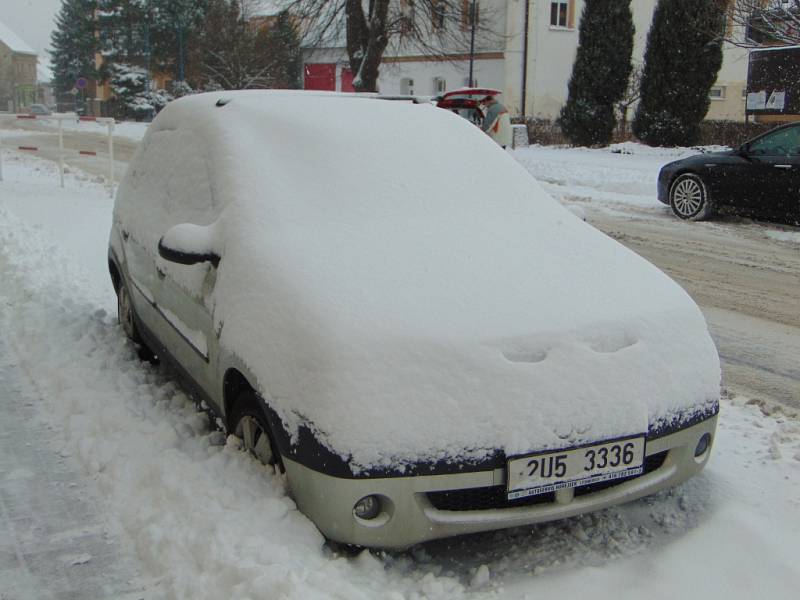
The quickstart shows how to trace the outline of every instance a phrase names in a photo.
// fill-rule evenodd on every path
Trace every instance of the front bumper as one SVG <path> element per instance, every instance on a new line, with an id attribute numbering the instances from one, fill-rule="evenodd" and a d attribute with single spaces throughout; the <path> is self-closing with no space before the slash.
<path id="1" fill-rule="evenodd" d="M 287 476 L 299 509 L 310 518 L 327 538 L 338 542 L 368 547 L 400 549 L 422 542 L 439 538 L 551 521 L 598 510 L 646 496 L 681 483 L 699 472 L 705 465 L 710 455 L 711 446 L 698 458 L 693 455 L 699 439 L 707 432 L 714 438 L 718 419 L 716 415 L 692 426 L 647 442 L 646 460 L 653 468 L 641 476 L 618 483 L 585 490 L 581 488 L 559 490 L 550 497 L 537 500 L 535 504 L 472 510 L 456 507 L 452 500 L 466 492 L 505 487 L 505 468 L 467 473 L 406 477 L 351 479 L 333 477 L 311 469 L 291 460 L 283 459 Z M 353 505 L 366 495 L 380 495 L 383 509 L 378 518 L 368 521 L 353 516 Z M 451 501 L 443 503 L 442 497 Z"/>
<path id="2" fill-rule="evenodd" d="M 669 186 L 674 174 L 674 170 L 662 169 L 659 174 L 657 185 L 657 199 L 664 204 L 669 205 Z"/>

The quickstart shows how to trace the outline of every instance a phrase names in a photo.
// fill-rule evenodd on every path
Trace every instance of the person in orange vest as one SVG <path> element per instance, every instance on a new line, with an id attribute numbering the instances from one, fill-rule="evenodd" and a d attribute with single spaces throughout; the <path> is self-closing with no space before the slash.
<path id="1" fill-rule="evenodd" d="M 503 148 L 511 146 L 512 140 L 512 132 L 509 113 L 505 107 L 493 96 L 487 96 L 482 100 L 482 104 L 486 107 L 482 128 L 489 136 Z"/>

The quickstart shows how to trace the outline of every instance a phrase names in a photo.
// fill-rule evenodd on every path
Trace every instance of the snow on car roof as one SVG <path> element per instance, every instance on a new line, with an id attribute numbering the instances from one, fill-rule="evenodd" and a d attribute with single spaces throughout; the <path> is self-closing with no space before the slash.
<path id="1" fill-rule="evenodd" d="M 360 468 L 424 459 L 480 458 L 497 449 L 514 454 L 643 432 L 648 426 L 718 398 L 719 362 L 701 313 L 684 291 L 653 266 L 562 208 L 506 153 L 466 120 L 432 106 L 322 93 L 256 91 L 209 94 L 184 98 L 168 106 L 152 124 L 139 153 L 156 137 L 191 132 L 211 174 L 222 256 L 213 301 L 222 343 L 233 350 L 259 379 L 260 390 L 291 431 L 309 420 L 324 443 Z M 117 203 L 122 220 L 149 219 L 155 242 L 165 229 L 163 215 L 141 216 Z M 180 172 L 180 153 L 166 161 L 163 168 Z"/>

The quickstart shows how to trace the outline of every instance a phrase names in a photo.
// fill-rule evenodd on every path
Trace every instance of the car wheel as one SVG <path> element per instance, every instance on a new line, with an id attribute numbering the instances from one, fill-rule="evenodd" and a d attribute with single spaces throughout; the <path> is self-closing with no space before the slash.
<path id="1" fill-rule="evenodd" d="M 122 327 L 125 334 L 130 340 L 141 345 L 141 341 L 136 330 L 133 308 L 129 291 L 124 281 L 120 281 L 117 293 L 118 322 Z"/>
<path id="2" fill-rule="evenodd" d="M 686 173 L 677 177 L 671 185 L 669 197 L 671 209 L 676 216 L 682 219 L 695 221 L 707 219 L 714 212 L 708 197 L 705 184 L 699 176 L 691 173 Z"/>
<path id="3" fill-rule="evenodd" d="M 268 423 L 254 393 L 248 391 L 240 394 L 236 402 L 233 418 L 231 421 L 234 425 L 234 434 L 242 440 L 242 450 L 248 452 L 264 465 L 273 466 L 280 464 L 279 455 L 276 451 L 271 437 Z"/>

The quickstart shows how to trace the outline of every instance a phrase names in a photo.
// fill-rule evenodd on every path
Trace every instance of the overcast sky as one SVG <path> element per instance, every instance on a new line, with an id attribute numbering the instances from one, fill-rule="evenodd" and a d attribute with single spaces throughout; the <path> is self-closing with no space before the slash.
<path id="1" fill-rule="evenodd" d="M 61 0 L 0 0 L 0 20 L 13 31 L 25 42 L 39 53 L 40 57 L 46 59 L 44 51 L 50 44 L 50 35 L 54 26 L 53 20 L 61 5 Z"/>

